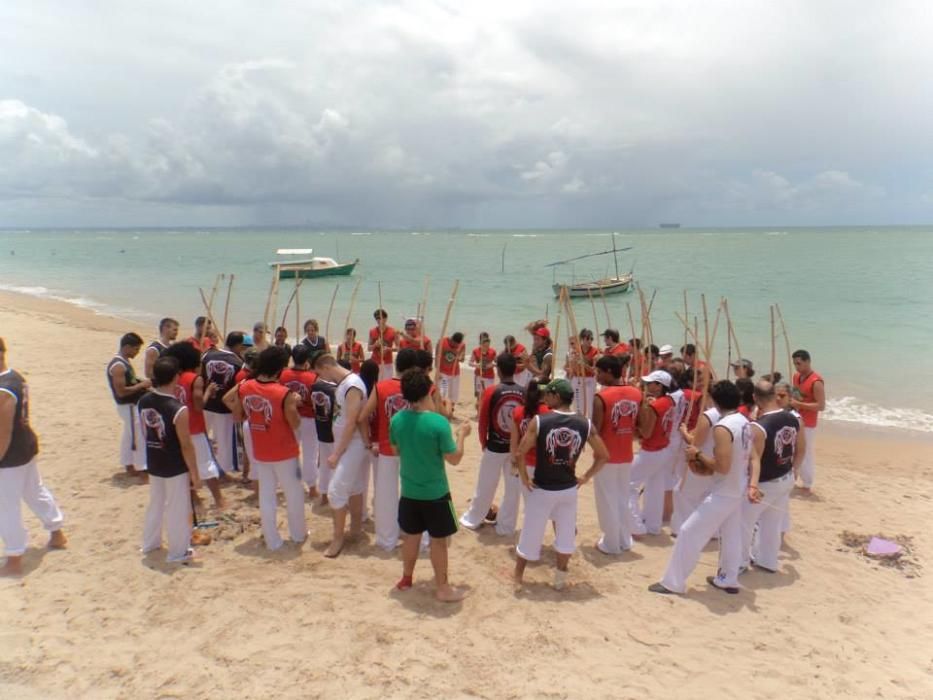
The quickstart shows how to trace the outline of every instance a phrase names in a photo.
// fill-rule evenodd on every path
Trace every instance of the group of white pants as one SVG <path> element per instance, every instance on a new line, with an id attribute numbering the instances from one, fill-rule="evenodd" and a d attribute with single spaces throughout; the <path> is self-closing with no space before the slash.
<path id="1" fill-rule="evenodd" d="M 485 449 L 481 458 L 475 491 L 469 509 L 459 518 L 461 525 L 474 530 L 481 526 L 494 500 L 500 477 L 504 478 L 504 492 L 497 516 L 496 533 L 502 536 L 509 536 L 514 534 L 517 525 L 519 501 L 523 490 L 519 476 L 513 473 L 509 452 L 499 453 Z"/>
<path id="2" fill-rule="evenodd" d="M 596 545 L 599 550 L 606 554 L 618 554 L 632 548 L 633 515 L 630 505 L 630 486 L 631 463 L 607 463 L 594 477 L 594 494 L 599 524 L 602 534 Z"/>
<path id="3" fill-rule="evenodd" d="M 22 517 L 21 506 L 23 502 L 33 511 L 47 531 L 54 532 L 62 528 L 63 516 L 52 495 L 43 483 L 36 464 L 35 460 L 24 465 L 0 469 L 0 538 L 5 546 L 5 551 L 8 556 L 22 556 L 27 548 L 27 534 Z"/>
<path id="4" fill-rule="evenodd" d="M 191 519 L 191 499 L 189 474 L 186 472 L 177 476 L 166 478 L 149 475 L 149 488 L 150 496 L 145 518 L 142 549 L 144 554 L 161 548 L 164 527 L 168 549 L 166 560 L 170 562 L 182 562 L 189 558 L 189 551 L 192 528 Z"/>
<path id="5" fill-rule="evenodd" d="M 116 410 L 122 422 L 122 427 L 120 443 L 120 464 L 124 466 L 133 466 L 139 470 L 146 470 L 145 436 L 142 432 L 136 404 L 115 404 Z"/>
<path id="6" fill-rule="evenodd" d="M 270 550 L 278 550 L 284 543 L 278 531 L 276 514 L 277 510 L 277 489 L 281 488 L 285 496 L 289 536 L 292 542 L 301 543 L 307 535 L 307 526 L 304 507 L 305 492 L 302 484 L 301 473 L 298 457 L 274 462 L 253 461 L 252 467 L 259 482 L 259 502 L 262 531 L 266 546 Z"/>
<path id="7" fill-rule="evenodd" d="M 660 534 L 662 525 L 664 504 L 664 494 L 670 481 L 675 459 L 674 449 L 669 445 L 663 449 L 655 451 L 640 450 L 635 456 L 631 471 L 630 507 L 633 514 L 633 533 L 638 535 L 649 534 Z M 639 490 L 643 485 L 642 502 L 639 504 Z"/>

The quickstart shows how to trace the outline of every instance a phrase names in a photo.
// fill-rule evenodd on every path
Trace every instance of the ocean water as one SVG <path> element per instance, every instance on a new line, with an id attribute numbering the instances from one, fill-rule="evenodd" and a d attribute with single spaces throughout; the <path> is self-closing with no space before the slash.
<path id="1" fill-rule="evenodd" d="M 346 323 L 354 285 L 360 285 L 349 323 L 358 329 L 368 328 L 381 291 L 393 325 L 415 313 L 427 286 L 426 323 L 429 337 L 437 338 L 454 279 L 461 280 L 448 331 L 463 330 L 472 346 L 480 330 L 490 331 L 497 346 L 507 332 L 520 336 L 527 321 L 547 316 L 555 323 L 556 303 L 551 288 L 555 273 L 546 263 L 612 248 L 611 231 L 308 231 L 292 229 L 178 230 L 0 230 L 0 289 L 56 298 L 103 313 L 151 323 L 166 314 L 180 319 L 187 334 L 193 317 L 203 312 L 197 287 L 208 293 L 217 273 L 234 274 L 230 327 L 246 328 L 263 315 L 276 248 L 313 248 L 316 254 L 361 262 L 352 277 L 305 280 L 301 289 L 301 317 L 319 319 L 323 328 L 333 290 L 339 285 L 330 328 L 331 340 L 338 341 Z M 674 312 L 683 313 L 683 290 L 688 294 L 688 316 L 700 315 L 700 293 L 706 294 L 712 326 L 719 298 L 727 297 L 742 355 L 753 360 L 760 375 L 769 370 L 771 352 L 769 304 L 780 303 L 792 348 L 807 348 L 827 384 L 830 420 L 933 432 L 933 227 L 623 230 L 616 237 L 617 246 L 632 248 L 619 255 L 620 271 L 634 270 L 637 281 L 648 296 L 656 292 L 651 318 L 656 344 L 682 345 L 685 333 Z M 638 295 L 633 293 L 606 297 L 610 324 L 630 338 L 629 305 L 640 333 Z M 555 271 L 560 282 L 612 274 L 612 255 L 582 260 Z M 593 306 L 586 298 L 573 302 L 578 326 L 603 330 L 608 322 L 601 298 Z M 713 362 L 724 371 L 727 354 L 724 320 L 719 327 Z M 280 322 L 293 283 L 282 281 L 275 323 Z M 786 375 L 788 361 L 778 325 L 776 365 Z M 213 309 L 220 321 L 227 279 Z M 295 328 L 294 305 L 285 325 Z"/>

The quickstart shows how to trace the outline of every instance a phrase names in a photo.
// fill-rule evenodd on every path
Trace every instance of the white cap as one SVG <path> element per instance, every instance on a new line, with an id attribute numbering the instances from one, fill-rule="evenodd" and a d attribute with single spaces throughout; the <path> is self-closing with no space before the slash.
<path id="1" fill-rule="evenodd" d="M 641 377 L 641 380 L 646 383 L 655 382 L 659 383 L 668 388 L 671 386 L 672 378 L 668 372 L 661 370 L 655 370 L 649 374 Z"/>
<path id="2" fill-rule="evenodd" d="M 660 347 L 659 351 L 659 355 L 673 355 L 673 347 L 669 344 L 665 344 Z"/>

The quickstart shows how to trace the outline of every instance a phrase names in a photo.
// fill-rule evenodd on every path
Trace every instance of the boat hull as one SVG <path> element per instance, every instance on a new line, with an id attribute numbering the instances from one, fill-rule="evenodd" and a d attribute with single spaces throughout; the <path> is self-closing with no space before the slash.
<path id="1" fill-rule="evenodd" d="M 346 276 L 351 274 L 357 265 L 357 261 L 326 268 L 312 269 L 304 268 L 280 269 L 279 274 L 279 279 L 291 279 L 300 278 L 305 279 L 334 276 Z"/>
<path id="2" fill-rule="evenodd" d="M 559 298 L 561 289 L 566 288 L 568 297 L 575 298 L 624 293 L 630 291 L 633 280 L 631 275 L 623 276 L 625 277 L 564 285 L 556 283 L 552 285 L 555 298 Z"/>

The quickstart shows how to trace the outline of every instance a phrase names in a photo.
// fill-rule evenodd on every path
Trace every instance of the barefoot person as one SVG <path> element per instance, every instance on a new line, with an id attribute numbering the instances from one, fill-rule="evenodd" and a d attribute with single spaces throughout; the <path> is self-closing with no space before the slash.
<path id="1" fill-rule="evenodd" d="M 632 495 L 631 503 L 634 516 L 633 535 L 658 535 L 661 531 L 664 502 L 664 495 L 669 473 L 673 468 L 674 456 L 668 448 L 675 423 L 676 403 L 669 395 L 672 387 L 672 376 L 663 370 L 656 370 L 641 378 L 644 385 L 644 398 L 638 415 L 637 426 L 641 441 L 641 449 L 634 458 L 631 475 Z M 643 506 L 638 508 L 636 489 L 644 485 Z"/>
<path id="2" fill-rule="evenodd" d="M 495 383 L 495 363 L 496 355 L 495 351 L 491 346 L 491 339 L 488 333 L 484 331 L 479 334 L 479 346 L 472 350 L 469 365 L 474 371 L 474 395 L 477 400 L 477 408 L 479 399 L 487 388 Z"/>
<path id="3" fill-rule="evenodd" d="M 143 555 L 161 548 L 164 527 L 168 549 L 166 562 L 183 563 L 192 559 L 195 553 L 191 548 L 191 488 L 197 490 L 200 486 L 194 446 L 191 441 L 188 408 L 175 397 L 179 365 L 174 357 L 163 357 L 156 361 L 153 370 L 153 390 L 140 399 L 139 408 L 145 441 L 149 480 L 150 498 L 146 513 L 142 547 Z"/>
<path id="4" fill-rule="evenodd" d="M 20 575 L 22 571 L 22 558 L 27 548 L 27 532 L 22 521 L 21 504 L 25 502 L 50 533 L 49 548 L 65 548 L 67 541 L 62 529 L 63 517 L 52 495 L 44 485 L 37 469 L 38 440 L 29 423 L 29 395 L 27 383 L 23 376 L 8 366 L 6 343 L 0 337 L 0 539 L 5 545 L 6 563 L 0 569 L 0 575 Z"/>
<path id="5" fill-rule="evenodd" d="M 789 404 L 800 413 L 803 422 L 806 445 L 805 453 L 799 469 L 802 487 L 807 493 L 811 490 L 815 477 L 815 434 L 818 422 L 819 413 L 825 410 L 825 387 L 823 378 L 811 368 L 811 354 L 805 350 L 797 350 L 791 355 L 796 370 L 792 380 L 795 395 Z"/>
<path id="6" fill-rule="evenodd" d="M 364 352 L 362 344 L 356 340 L 356 330 L 353 328 L 347 328 L 344 341 L 338 346 L 337 353 L 338 360 L 348 363 L 352 372 L 359 374 L 362 363 L 366 358 Z"/>
<path id="7" fill-rule="evenodd" d="M 480 443 L 483 450 L 475 489 L 470 508 L 460 518 L 460 523 L 470 529 L 477 529 L 484 523 L 493 503 L 500 477 L 504 478 L 505 484 L 503 499 L 496 523 L 496 534 L 507 536 L 514 534 L 517 521 L 520 492 L 519 475 L 513 472 L 510 456 L 510 441 L 513 411 L 524 403 L 524 390 L 513 381 L 516 364 L 515 356 L 504 353 L 497 356 L 496 363 L 500 383 L 486 389 L 481 399 L 478 432 Z"/>
<path id="8" fill-rule="evenodd" d="M 289 359 L 279 348 L 270 347 L 259 354 L 254 370 L 255 376 L 232 388 L 224 397 L 225 404 L 238 419 L 245 419 L 252 441 L 252 449 L 255 458 L 252 465 L 259 482 L 259 500 L 262 531 L 267 549 L 274 551 L 282 547 L 283 541 L 276 525 L 277 489 L 281 488 L 285 496 L 289 537 L 294 544 L 302 544 L 308 535 L 304 509 L 304 491 L 300 477 L 299 446 L 296 434 L 301 426 L 298 410 L 299 396 L 280 383 L 279 378 Z"/>
<path id="9" fill-rule="evenodd" d="M 732 594 L 739 593 L 738 575 L 742 559 L 742 517 L 743 501 L 752 495 L 749 488 L 748 468 L 751 451 L 751 439 L 749 423 L 737 410 L 740 402 L 739 390 L 729 380 L 722 380 L 712 386 L 711 397 L 722 417 L 713 429 L 714 448 L 711 456 L 692 446 L 686 448 L 689 468 L 712 474 L 711 492 L 690 516 L 681 528 L 664 575 L 659 583 L 652 584 L 648 589 L 654 593 L 686 593 L 686 580 L 695 567 L 704 548 L 712 536 L 718 532 L 720 537 L 720 556 L 717 576 L 706 577 L 711 586 Z"/>
<path id="10" fill-rule="evenodd" d="M 205 390 L 205 383 L 200 374 L 200 354 L 189 342 L 173 343 L 162 356 L 174 358 L 178 362 L 179 374 L 175 387 L 175 396 L 188 410 L 189 431 L 194 448 L 199 479 L 209 490 L 218 509 L 225 508 L 225 503 L 219 483 L 219 469 L 214 459 L 207 435 L 203 410 L 204 404 L 214 390 L 214 385 L 209 385 Z"/>
<path id="11" fill-rule="evenodd" d="M 606 447 L 589 420 L 571 411 L 574 392 L 569 381 L 557 378 L 544 387 L 544 398 L 551 411 L 534 417 L 519 445 L 519 459 L 518 472 L 526 492 L 524 520 L 516 552 L 515 582 L 521 586 L 527 561 L 538 561 L 548 521 L 554 521 L 555 537 L 556 567 L 554 587 L 559 590 L 565 587 L 570 558 L 575 550 L 577 502 L 577 489 L 595 476 L 606 462 L 608 455 Z M 582 477 L 576 477 L 576 466 L 585 444 L 589 444 L 593 452 L 593 464 Z M 536 464 L 533 478 L 529 477 L 524 461 L 524 454 L 533 447 L 536 451 Z"/>
<path id="12" fill-rule="evenodd" d="M 441 339 L 439 345 L 439 391 L 442 398 L 449 400 L 454 407 L 459 399 L 461 364 L 464 360 L 466 350 L 464 340 L 464 333 L 456 332 L 449 336 Z"/>
<path id="13" fill-rule="evenodd" d="M 314 499 L 319 495 L 317 487 L 320 458 L 314 406 L 312 400 L 313 387 L 317 379 L 317 374 L 310 369 L 310 352 L 304 344 L 298 344 L 291 353 L 292 367 L 283 369 L 278 380 L 298 397 L 297 409 L 300 417 L 299 437 L 301 448 L 301 474 L 309 492 L 309 498 Z"/>
<path id="14" fill-rule="evenodd" d="M 328 492 L 330 481 L 333 471 L 326 463 L 333 452 L 334 444 L 333 422 L 335 405 L 336 385 L 318 376 L 312 388 L 311 399 L 314 410 L 314 416 L 318 442 L 318 475 L 317 490 L 320 495 L 322 505 L 328 505 Z"/>
<path id="15" fill-rule="evenodd" d="M 137 409 L 136 405 L 141 397 L 151 386 L 150 380 L 138 380 L 131 362 L 139 353 L 143 342 L 141 336 L 131 332 L 122 336 L 118 353 L 113 357 L 107 366 L 107 378 L 116 406 L 117 411 L 123 423 L 120 446 L 120 460 L 128 474 L 136 474 L 146 470 L 144 445 L 139 438 L 140 432 Z"/>
<path id="16" fill-rule="evenodd" d="M 778 570 L 778 556 L 781 544 L 782 528 L 794 483 L 794 474 L 805 454 L 805 437 L 799 421 L 794 415 L 780 407 L 776 398 L 774 385 L 763 380 L 755 384 L 754 395 L 758 410 L 758 417 L 752 424 L 753 466 L 750 488 L 757 487 L 761 493 L 761 501 L 745 502 L 743 509 L 743 530 L 742 565 L 746 568 L 753 563 L 756 567 L 772 573 Z"/>
<path id="17" fill-rule="evenodd" d="M 156 360 L 164 354 L 164 353 L 177 338 L 179 328 L 179 324 L 177 320 L 170 318 L 163 318 L 159 324 L 159 339 L 153 341 L 148 345 L 144 354 L 144 374 L 145 378 L 151 380 L 152 376 L 152 368 Z"/>
<path id="18" fill-rule="evenodd" d="M 607 463 L 594 478 L 594 491 L 598 520 L 602 534 L 595 547 L 605 554 L 619 554 L 632 548 L 632 516 L 629 506 L 631 465 L 633 460 L 633 444 L 636 420 L 642 401 L 642 392 L 637 388 L 622 383 L 622 377 L 630 356 L 626 354 L 618 356 L 609 354 L 599 358 L 596 363 L 596 379 L 603 388 L 597 393 L 594 405 L 593 425 L 605 444 L 608 451 Z"/>
<path id="19" fill-rule="evenodd" d="M 368 349 L 371 353 L 371 359 L 377 362 L 380 367 L 379 379 L 384 380 L 392 377 L 393 367 L 393 354 L 398 342 L 397 331 L 388 324 L 388 314 L 385 310 L 380 308 L 374 312 L 373 317 L 377 324 L 374 328 L 370 329 L 368 336 Z"/>
<path id="20" fill-rule="evenodd" d="M 448 539 L 458 528 L 444 464 L 459 465 L 464 452 L 464 439 L 470 432 L 470 423 L 460 424 L 454 441 L 449 423 L 444 417 L 433 411 L 434 403 L 430 396 L 431 381 L 427 374 L 416 369 L 410 369 L 403 373 L 400 381 L 402 396 L 409 406 L 393 416 L 389 428 L 391 445 L 398 453 L 400 462 L 401 494 L 397 507 L 397 521 L 403 535 L 403 574 L 397 585 L 398 590 L 410 589 L 423 532 L 427 531 L 430 538 L 430 555 L 435 577 L 435 597 L 442 602 L 457 602 L 465 596 L 465 592 L 450 586 L 448 579 Z"/>
<path id="21" fill-rule="evenodd" d="M 204 405 L 206 425 L 216 447 L 216 461 L 221 470 L 228 475 L 239 469 L 235 439 L 235 427 L 233 417 L 223 398 L 235 384 L 237 372 L 242 368 L 243 362 L 240 355 L 246 350 L 244 333 L 237 331 L 233 331 L 227 335 L 225 348 L 211 348 L 202 355 L 202 371 L 206 386 L 211 383 L 215 387 L 206 400 Z"/>
<path id="22" fill-rule="evenodd" d="M 328 458 L 326 464 L 333 471 L 328 489 L 328 498 L 333 511 L 334 536 L 324 555 L 329 558 L 336 558 L 343 549 L 346 534 L 345 530 L 348 513 L 350 518 L 350 537 L 355 538 L 362 533 L 362 511 L 366 472 L 365 467 L 369 459 L 369 453 L 358 426 L 359 417 L 367 396 L 365 384 L 359 376 L 338 365 L 335 357 L 327 352 L 315 357 L 313 367 L 320 377 L 337 385 L 335 396 L 334 430 L 335 444 L 333 452 Z"/>

